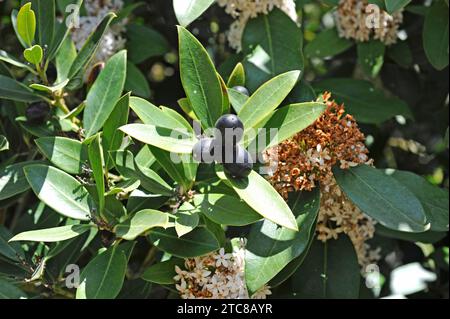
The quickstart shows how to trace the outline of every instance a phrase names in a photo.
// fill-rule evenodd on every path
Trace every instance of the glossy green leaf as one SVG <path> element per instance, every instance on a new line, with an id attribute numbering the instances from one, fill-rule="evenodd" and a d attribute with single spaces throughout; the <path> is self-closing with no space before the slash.
<path id="1" fill-rule="evenodd" d="M 105 188 L 104 163 L 104 156 L 100 136 L 98 133 L 89 144 L 88 147 L 88 154 L 90 166 L 95 183 L 98 206 L 99 212 L 102 217 L 103 215 L 105 203 L 105 198 L 104 194 L 105 192 Z"/>
<path id="2" fill-rule="evenodd" d="M 70 70 L 70 68 L 77 55 L 77 53 L 75 45 L 71 38 L 67 37 L 61 44 L 60 49 L 55 59 L 55 64 L 57 71 L 57 78 L 56 83 L 60 83 L 68 79 L 68 75 Z"/>
<path id="3" fill-rule="evenodd" d="M 296 83 L 300 75 L 300 71 L 290 71 L 292 72 L 285 73 L 275 77 L 260 87 L 247 101 L 242 107 L 238 115 L 242 121 L 246 131 L 254 127 L 276 109 L 287 96 Z"/>
<path id="4" fill-rule="evenodd" d="M 178 236 L 181 237 L 187 234 L 195 229 L 199 224 L 200 218 L 198 209 L 188 202 L 184 202 L 181 206 L 177 211 L 175 215 L 175 229 Z"/>
<path id="5" fill-rule="evenodd" d="M 20 233 L 9 240 L 10 242 L 17 241 L 49 242 L 56 242 L 68 240 L 76 237 L 80 235 L 89 230 L 92 227 L 88 225 L 69 225 L 53 228 L 43 229 L 24 232 Z"/>
<path id="6" fill-rule="evenodd" d="M 99 46 L 102 38 L 109 26 L 111 22 L 116 16 L 114 13 L 108 13 L 103 19 L 102 21 L 92 33 L 86 41 L 82 48 L 73 62 L 68 73 L 68 78 L 71 79 L 73 78 L 87 66 L 91 60 Z M 123 52 L 120 54 L 124 54 Z M 120 94 L 120 92 L 116 94 Z"/>
<path id="7" fill-rule="evenodd" d="M 362 165 L 346 170 L 335 168 L 334 175 L 339 185 L 344 192 L 356 206 L 360 208 L 363 212 L 376 220 L 381 224 L 391 229 L 409 232 L 422 232 L 428 229 L 430 225 L 427 223 L 424 209 L 420 202 L 416 197 L 409 189 L 394 178 L 383 171 L 366 165 Z"/>
<path id="8" fill-rule="evenodd" d="M 390 97 L 386 97 L 382 91 L 374 88 L 372 84 L 368 82 L 360 80 L 339 78 L 332 78 L 314 84 L 314 88 L 319 95 L 326 91 L 331 92 L 338 103 L 344 103 L 347 112 L 355 117 L 358 122 L 373 124 L 380 124 L 398 115 L 403 116 L 410 120 L 413 116 L 408 106 L 405 102 L 394 96 Z"/>
<path id="9" fill-rule="evenodd" d="M 340 37 L 337 32 L 336 28 L 330 28 L 332 29 L 327 29 L 321 32 L 310 42 L 306 45 L 304 50 L 307 57 L 312 58 L 323 58 L 332 57 L 348 50 L 353 46 L 353 42 L 347 39 Z"/>
<path id="10" fill-rule="evenodd" d="M 38 45 L 35 45 L 31 47 L 26 49 L 25 48 L 24 55 L 25 59 L 29 62 L 36 65 L 41 63 L 41 62 L 43 58 L 43 52 L 42 47 Z"/>
<path id="11" fill-rule="evenodd" d="M 70 174 L 80 174 L 83 170 L 83 165 L 88 159 L 86 147 L 80 142 L 76 140 L 62 137 L 45 137 L 35 140 L 36 144 L 45 157 L 49 160 L 56 166 Z"/>
<path id="12" fill-rule="evenodd" d="M 426 15 L 424 24 L 423 35 L 423 43 L 426 55 L 429 61 L 435 69 L 442 70 L 449 65 L 449 10 L 448 3 L 442 0 L 433 1 L 433 2 Z"/>
<path id="13" fill-rule="evenodd" d="M 182 27 L 178 27 L 180 51 L 180 68 L 182 84 L 194 112 L 204 128 L 213 127 L 218 119 L 222 114 L 222 92 L 221 85 L 214 66 L 208 53 L 199 41 L 188 31 Z"/>
<path id="14" fill-rule="evenodd" d="M 26 299 L 27 297 L 26 293 L 25 293 L 21 290 L 9 282 L 4 279 L 0 278 L 0 299 Z"/>
<path id="15" fill-rule="evenodd" d="M 158 32 L 146 26 L 137 24 L 128 24 L 126 30 L 127 28 L 127 48 L 129 52 L 129 60 L 136 64 L 139 64 L 152 57 L 161 56 L 169 52 L 170 48 L 168 41 Z"/>
<path id="16" fill-rule="evenodd" d="M 33 5 L 29 2 L 22 6 L 17 15 L 17 30 L 20 36 L 30 48 L 33 43 L 35 35 L 36 29 L 36 17 L 34 12 L 31 7 Z"/>
<path id="17" fill-rule="evenodd" d="M 126 51 L 120 51 L 109 60 L 90 90 L 86 99 L 86 106 L 84 113 L 83 121 L 87 137 L 92 136 L 101 129 L 111 114 L 123 91 L 126 75 Z"/>
<path id="18" fill-rule="evenodd" d="M 115 227 L 115 232 L 117 236 L 126 240 L 133 240 L 142 234 L 150 229 L 157 227 L 161 227 L 166 228 L 168 225 L 168 214 L 155 210 L 147 209 L 138 212 L 130 219 L 125 222 L 120 224 Z"/>
<path id="19" fill-rule="evenodd" d="M 256 222 L 262 219 L 262 216 L 256 212 L 242 200 L 238 198 L 223 194 L 216 194 L 211 193 L 207 194 L 199 194 L 194 196 L 194 203 L 207 218 L 218 224 L 233 226 L 245 226 Z"/>
<path id="20" fill-rule="evenodd" d="M 250 291 L 254 292 L 272 279 L 286 266 L 293 260 L 301 255 L 308 247 L 310 238 L 315 231 L 316 221 L 320 205 L 320 192 L 316 190 L 312 192 L 303 192 L 291 193 L 289 197 L 288 203 L 296 218 L 299 231 L 297 232 L 284 228 L 280 228 L 275 224 L 269 221 L 265 221 L 254 225 L 251 230 L 246 248 L 246 259 L 245 266 L 247 287 Z"/>
<path id="21" fill-rule="evenodd" d="M 316 240 L 314 241 L 307 257 L 292 278 L 292 290 L 295 294 L 295 298 L 304 299 L 357 299 L 359 295 L 360 283 L 360 267 L 358 263 L 357 256 L 351 241 L 347 236 L 343 235 L 337 240 L 330 240 L 325 243 Z"/>
<path id="22" fill-rule="evenodd" d="M 277 8 L 268 13 L 249 20 L 245 28 L 242 39 L 242 49 L 246 57 L 244 63 L 246 74 L 246 83 L 250 91 L 254 91 L 265 82 L 278 75 L 289 71 L 298 70 L 303 71 L 304 67 L 303 46 L 303 34 L 301 28 L 285 13 Z"/>
<path id="23" fill-rule="evenodd" d="M 123 250 L 116 246 L 112 246 L 107 250 L 101 253 L 91 260 L 87 266 L 83 270 L 81 274 L 81 283 L 77 290 L 76 295 L 76 299 L 112 299 L 116 298 L 122 288 L 125 277 L 127 266 L 127 258 Z"/>
<path id="24" fill-rule="evenodd" d="M 69 80 L 64 80 L 63 82 L 56 84 L 53 86 L 47 86 L 40 84 L 34 83 L 30 85 L 30 87 L 36 90 L 48 93 L 49 94 L 53 94 L 64 89 L 69 82 Z"/>
<path id="25" fill-rule="evenodd" d="M 138 189 L 135 189 L 129 196 L 127 203 L 127 210 L 130 215 L 144 209 L 158 209 L 162 206 L 167 202 L 169 198 L 165 196 L 157 194 L 151 194 Z"/>
<path id="26" fill-rule="evenodd" d="M 1 255 L 9 259 L 18 262 L 26 257 L 23 250 L 19 243 L 9 243 L 10 240 L 13 236 L 10 232 L 5 226 L 1 225 L 0 226 L 0 255 Z"/>
<path id="27" fill-rule="evenodd" d="M 36 164 L 36 162 L 29 161 L 15 164 L 8 165 L 5 167 L 1 167 L 0 174 L 0 200 L 4 200 L 24 192 L 29 189 L 29 185 L 24 175 L 23 168 L 29 165 Z"/>
<path id="28" fill-rule="evenodd" d="M 210 231 L 203 227 L 199 227 L 179 239 L 174 228 L 165 230 L 161 229 L 154 229 L 150 231 L 149 238 L 154 245 L 160 249 L 174 256 L 182 258 L 191 258 L 204 255 L 219 249 L 219 244 L 215 236 Z"/>
<path id="29" fill-rule="evenodd" d="M 40 200 L 60 214 L 74 219 L 85 220 L 89 220 L 93 206 L 93 202 L 92 198 L 84 186 L 79 183 L 76 179 L 60 170 L 46 165 L 29 165 L 24 169 L 26 177 L 31 187 Z"/>
<path id="30" fill-rule="evenodd" d="M 55 28 L 56 11 L 55 8 L 55 0 L 32 0 L 32 6 L 35 10 L 37 23 L 37 41 L 41 46 L 50 48 L 52 44 Z"/>
<path id="31" fill-rule="evenodd" d="M 11 78 L 1 75 L 0 76 L 0 98 L 10 100 L 29 103 L 38 101 L 43 100 L 37 95 L 30 89 L 21 83 Z"/>
<path id="32" fill-rule="evenodd" d="M 177 266 L 181 267 L 184 263 L 184 260 L 179 258 L 171 258 L 170 260 L 157 263 L 148 268 L 142 275 L 141 278 L 147 281 L 155 283 L 162 285 L 171 285 L 175 284 L 175 280 L 173 279 L 176 275 L 175 268 Z"/>
<path id="33" fill-rule="evenodd" d="M 248 101 L 249 97 L 234 89 L 228 89 L 228 93 L 230 101 L 231 104 L 235 112 L 238 113 L 240 112 L 243 106 Z"/>
<path id="34" fill-rule="evenodd" d="M 370 40 L 372 41 L 358 43 L 357 46 L 358 62 L 361 66 L 366 75 L 372 77 L 376 77 L 379 73 L 384 63 L 385 45 L 381 41 L 377 40 Z"/>
<path id="35" fill-rule="evenodd" d="M 125 90 L 131 92 L 135 95 L 145 98 L 150 98 L 151 93 L 149 85 L 145 75 L 142 72 L 134 63 L 128 62 L 127 65 L 127 73 L 125 85 Z"/>
<path id="36" fill-rule="evenodd" d="M 203 14 L 214 2 L 214 0 L 173 0 L 173 5 L 176 17 L 178 21 L 181 25 L 185 27 L 187 26 Z"/>
<path id="37" fill-rule="evenodd" d="M 409 189 L 420 201 L 424 209 L 428 221 L 431 225 L 430 230 L 440 232 L 445 232 L 449 231 L 449 194 L 448 190 L 442 189 L 429 183 L 427 180 L 422 177 L 410 172 L 396 170 L 392 176 L 398 181 Z"/>
<path id="38" fill-rule="evenodd" d="M 244 67 L 242 63 L 238 63 L 234 69 L 233 70 L 227 82 L 227 87 L 232 88 L 238 86 L 245 86 L 246 79 Z"/>
<path id="39" fill-rule="evenodd" d="M 279 225 L 295 231 L 298 231 L 297 223 L 294 215 L 288 205 L 275 189 L 270 184 L 267 180 L 254 171 L 252 171 L 248 177 L 240 180 L 236 179 L 228 179 L 223 171 L 223 167 L 216 167 L 219 178 L 232 187 L 242 200 L 243 200 L 258 213 L 265 218 Z"/>
<path id="40" fill-rule="evenodd" d="M 12 56 L 6 52 L 2 50 L 0 50 L 0 61 L 2 61 L 17 67 L 21 68 L 26 69 L 31 72 L 35 72 L 31 67 L 24 63 L 23 63 Z"/>
<path id="41" fill-rule="evenodd" d="M 377 223 L 375 231 L 377 235 L 389 238 L 402 240 L 403 241 L 407 241 L 416 243 L 433 244 L 438 242 L 442 240 L 447 236 L 447 232 L 441 232 L 433 231 L 429 230 L 425 232 L 417 233 L 404 232 L 390 229 L 385 227 Z"/>
<path id="42" fill-rule="evenodd" d="M 186 130 L 182 131 L 180 130 L 173 130 L 163 127 L 145 124 L 130 124 L 121 127 L 120 129 L 126 134 L 146 144 L 155 146 L 164 150 L 175 153 L 184 154 L 190 154 L 196 142 L 195 138 Z"/>

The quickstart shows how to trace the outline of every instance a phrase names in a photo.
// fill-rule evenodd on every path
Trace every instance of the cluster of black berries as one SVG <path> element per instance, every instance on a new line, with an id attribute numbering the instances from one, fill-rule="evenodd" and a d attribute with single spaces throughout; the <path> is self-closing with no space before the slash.
<path id="1" fill-rule="evenodd" d="M 37 103 L 32 103 L 26 110 L 25 115 L 28 123 L 33 124 L 43 124 L 48 119 L 50 112 L 50 108 L 48 104 L 44 102 L 35 102 Z"/>
<path id="2" fill-rule="evenodd" d="M 223 164 L 225 173 L 233 178 L 244 178 L 249 175 L 253 168 L 253 162 L 250 155 L 239 143 L 243 136 L 244 128 L 242 121 L 235 115 L 231 114 L 227 114 L 222 116 L 216 123 L 216 129 L 214 138 L 201 138 L 199 142 L 193 147 L 193 155 L 195 160 L 204 163 L 210 163 L 215 162 Z"/>

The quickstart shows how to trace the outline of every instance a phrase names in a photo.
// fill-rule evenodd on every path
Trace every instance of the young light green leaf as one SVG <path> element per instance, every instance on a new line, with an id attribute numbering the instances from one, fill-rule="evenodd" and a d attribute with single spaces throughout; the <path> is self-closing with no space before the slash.
<path id="1" fill-rule="evenodd" d="M 179 239 L 174 228 L 165 230 L 161 229 L 151 229 L 148 239 L 158 248 L 174 256 L 182 258 L 191 258 L 205 255 L 220 248 L 217 239 L 210 231 L 203 227 L 199 227 Z"/>
<path id="2" fill-rule="evenodd" d="M 194 136 L 185 130 L 184 132 L 180 130 L 173 130 L 163 127 L 145 124 L 130 124 L 121 127 L 120 130 L 126 134 L 146 144 L 155 146 L 164 150 L 175 153 L 184 154 L 190 154 L 196 142 Z"/>
<path id="3" fill-rule="evenodd" d="M 167 214 L 156 210 L 146 209 L 136 213 L 133 217 L 125 222 L 120 224 L 116 226 L 114 230 L 117 236 L 126 240 L 133 240 L 145 232 L 153 228 L 158 227 L 167 228 L 169 220 Z"/>
<path id="4" fill-rule="evenodd" d="M 68 78 L 67 80 L 64 80 L 64 81 L 54 85 L 55 86 L 47 86 L 40 84 L 34 83 L 30 85 L 30 87 L 38 91 L 41 91 L 49 94 L 53 94 L 64 89 L 69 82 Z"/>
<path id="5" fill-rule="evenodd" d="M 24 168 L 26 177 L 31 187 L 40 200 L 60 214 L 74 219 L 83 220 L 89 220 L 94 207 L 92 197 L 82 184 L 81 184 L 73 177 L 56 168 L 44 165 L 30 165 Z"/>
<path id="6" fill-rule="evenodd" d="M 279 225 L 291 230 L 298 231 L 296 219 L 288 205 L 275 189 L 271 186 L 267 180 L 254 171 L 252 171 L 248 177 L 240 180 L 234 179 L 228 179 L 224 172 L 222 167 L 216 167 L 217 174 L 219 178 L 232 187 L 242 200 L 243 200 L 258 213 L 265 218 Z"/>
<path id="7" fill-rule="evenodd" d="M 246 79 L 244 67 L 242 63 L 238 63 L 233 70 L 227 82 L 227 87 L 232 88 L 238 86 L 245 86 Z"/>
<path id="8" fill-rule="evenodd" d="M 113 111 L 115 106 L 121 95 L 123 90 L 126 76 L 126 51 L 121 51 L 114 55 L 107 63 L 104 69 L 100 74 L 87 95 L 83 121 L 87 138 L 92 136 L 101 129 Z"/>
<path id="9" fill-rule="evenodd" d="M 58 242 L 68 240 L 76 237 L 84 233 L 89 230 L 93 226 L 87 225 L 67 225 L 69 226 L 64 226 L 52 228 L 36 230 L 31 231 L 23 232 L 15 236 L 9 240 L 10 242 L 19 241 L 47 242 Z"/>
<path id="10" fill-rule="evenodd" d="M 277 76 L 261 86 L 247 101 L 242 107 L 238 115 L 242 121 L 246 131 L 254 127 L 275 110 L 286 97 L 295 85 L 300 75 L 300 71 L 291 71 Z"/>
<path id="11" fill-rule="evenodd" d="M 252 224 L 262 219 L 262 216 L 256 212 L 242 200 L 236 197 L 222 194 L 213 194 L 210 193 L 206 194 L 198 194 L 194 196 L 194 203 L 207 218 L 218 224 L 232 226 L 244 226 Z"/>
<path id="12" fill-rule="evenodd" d="M 251 230 L 246 248 L 246 258 L 245 266 L 247 287 L 250 291 L 254 292 L 272 279 L 286 266 L 293 260 L 301 255 L 308 247 L 311 236 L 314 234 L 316 222 L 320 206 L 320 191 L 316 190 L 311 192 L 303 192 L 291 193 L 288 200 L 289 205 L 297 220 L 298 232 L 279 227 L 275 224 L 269 221 L 265 221 L 254 225 Z"/>
<path id="13" fill-rule="evenodd" d="M 117 246 L 113 246 L 98 255 L 93 259 L 89 263 L 83 270 L 81 274 L 81 283 L 77 290 L 76 295 L 76 299 L 112 299 L 116 298 L 122 288 L 125 277 L 128 260 L 123 250 L 122 250 Z"/>
<path id="14" fill-rule="evenodd" d="M 426 55 L 429 61 L 435 69 L 442 70 L 449 65 L 449 11 L 448 2 L 440 0 L 441 1 L 434 1 L 428 10 L 425 19 L 423 33 L 423 43 Z"/>
<path id="15" fill-rule="evenodd" d="M 191 105 L 188 99 L 189 98 L 182 98 L 177 101 L 180 107 L 190 118 L 195 120 L 198 121 L 198 119 L 194 113 Z"/>
<path id="16" fill-rule="evenodd" d="M 35 141 L 39 149 L 45 156 L 48 159 L 56 166 L 70 174 L 81 174 L 83 165 L 88 159 L 86 147 L 80 142 L 76 140 L 62 137 L 44 137 L 38 139 Z"/>
<path id="17" fill-rule="evenodd" d="M 427 230 L 430 226 L 427 222 L 424 210 L 420 202 L 409 189 L 383 171 L 366 165 L 362 165 L 346 170 L 334 169 L 334 175 L 339 185 L 352 202 L 365 213 L 390 229 L 399 230 L 407 232 L 422 232 Z"/>
<path id="18" fill-rule="evenodd" d="M 173 5 L 176 17 L 178 21 L 183 27 L 187 26 L 199 17 L 214 3 L 214 0 L 173 0 Z"/>
<path id="19" fill-rule="evenodd" d="M 213 127 L 218 119 L 222 114 L 222 88 L 214 66 L 208 53 L 199 41 L 188 31 L 182 27 L 178 27 L 180 52 L 180 65 L 181 79 L 183 87 L 195 114 L 204 128 Z"/>
<path id="20" fill-rule="evenodd" d="M 17 15 L 17 29 L 18 33 L 28 46 L 31 47 L 33 43 L 35 35 L 36 29 L 36 17 L 34 12 L 31 7 L 33 3 L 29 2 L 22 6 Z"/>

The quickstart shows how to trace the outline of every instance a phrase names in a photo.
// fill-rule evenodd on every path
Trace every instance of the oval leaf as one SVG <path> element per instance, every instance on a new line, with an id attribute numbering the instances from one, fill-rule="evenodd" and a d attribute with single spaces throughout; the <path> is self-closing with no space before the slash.
<path id="1" fill-rule="evenodd" d="M 133 240 L 143 233 L 152 228 L 159 227 L 167 228 L 168 220 L 168 215 L 162 212 L 155 210 L 147 209 L 137 212 L 132 218 L 125 222 L 116 226 L 115 228 L 115 232 L 117 236 L 126 240 Z"/>
<path id="2" fill-rule="evenodd" d="M 47 242 L 56 242 L 63 241 L 74 238 L 84 233 L 92 227 L 88 225 L 68 225 L 70 226 L 65 226 L 53 228 L 37 230 L 24 232 L 19 234 L 15 236 L 9 240 L 10 242 L 19 241 Z"/>

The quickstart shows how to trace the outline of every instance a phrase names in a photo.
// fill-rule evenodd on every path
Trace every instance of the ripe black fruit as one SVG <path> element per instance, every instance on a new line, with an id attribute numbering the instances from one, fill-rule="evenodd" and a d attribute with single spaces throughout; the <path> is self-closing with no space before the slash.
<path id="1" fill-rule="evenodd" d="M 230 141 L 233 145 L 237 144 L 243 137 L 244 126 L 242 122 L 237 115 L 231 114 L 226 114 L 219 118 L 216 124 L 216 129 L 221 133 L 222 141 L 226 141 L 227 136 L 233 136 L 232 141 Z"/>
<path id="2" fill-rule="evenodd" d="M 244 95 L 249 96 L 250 96 L 250 94 L 247 88 L 242 86 L 236 86 L 231 89 L 233 89 Z"/>
<path id="3" fill-rule="evenodd" d="M 50 108 L 48 104 L 44 102 L 37 102 L 32 104 L 26 109 L 25 114 L 28 123 L 33 124 L 40 124 L 44 123 L 48 116 L 50 111 Z"/>
<path id="4" fill-rule="evenodd" d="M 214 160 L 214 139 L 210 138 L 201 138 L 195 145 L 193 148 L 193 157 L 197 162 L 206 163 L 212 163 Z"/>
<path id="5" fill-rule="evenodd" d="M 253 168 L 253 161 L 250 155 L 244 148 L 239 145 L 236 145 L 233 151 L 233 161 L 230 163 L 227 162 L 223 164 L 225 173 L 229 175 L 234 178 L 244 178 L 248 176 L 251 172 Z"/>

